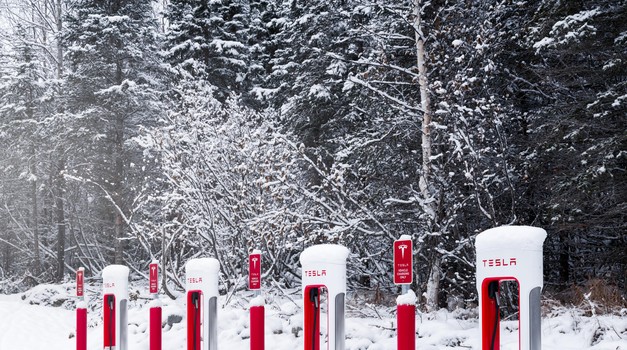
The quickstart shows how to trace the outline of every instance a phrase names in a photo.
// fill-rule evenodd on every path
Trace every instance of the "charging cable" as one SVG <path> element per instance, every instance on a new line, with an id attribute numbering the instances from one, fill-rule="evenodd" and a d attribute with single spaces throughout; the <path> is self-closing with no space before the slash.
<path id="1" fill-rule="evenodd" d="M 193 350 L 197 350 L 197 318 L 199 306 L 199 293 L 197 292 L 193 292 L 191 296 L 193 307 L 194 312 L 193 313 Z"/>
<path id="2" fill-rule="evenodd" d="M 114 302 L 114 296 L 112 295 L 107 295 L 107 303 L 109 307 L 109 335 L 108 333 L 109 339 L 109 349 L 113 349 L 113 343 L 112 339 L 113 333 L 112 322 L 113 322 Z"/>
<path id="3" fill-rule="evenodd" d="M 499 285 L 498 281 L 491 281 L 488 286 L 488 293 L 489 297 L 495 301 L 495 318 L 492 336 L 490 349 L 495 350 L 495 345 L 498 323 L 499 325 L 500 302 L 499 289 Z"/>
<path id="4" fill-rule="evenodd" d="M 310 291 L 309 295 L 310 297 L 310 301 L 313 302 L 314 306 L 313 320 L 312 335 L 312 346 L 311 350 L 316 350 L 316 341 L 317 333 L 316 335 L 317 316 L 319 308 L 319 289 L 317 288 L 311 288 Z"/>

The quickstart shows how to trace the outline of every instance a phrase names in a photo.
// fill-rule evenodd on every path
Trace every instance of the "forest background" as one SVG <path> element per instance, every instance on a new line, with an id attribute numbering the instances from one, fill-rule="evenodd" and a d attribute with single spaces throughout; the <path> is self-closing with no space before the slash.
<path id="1" fill-rule="evenodd" d="M 627 1 L 391 0 L 0 0 L 0 293 L 17 292 L 41 283 L 66 281 L 82 265 L 94 277 L 110 263 L 127 264 L 137 278 L 145 275 L 148 263 L 157 258 L 164 265 L 164 291 L 179 288 L 186 260 L 209 255 L 220 260 L 222 288 L 232 291 L 246 288 L 246 255 L 254 248 L 264 253 L 264 280 L 268 286 L 295 287 L 300 283 L 298 256 L 304 247 L 319 243 L 339 243 L 349 247 L 349 290 L 380 295 L 398 291 L 392 282 L 392 242 L 404 233 L 414 238 L 414 285 L 424 309 L 475 303 L 474 237 L 485 229 L 507 224 L 539 226 L 549 232 L 544 247 L 545 292 L 564 302 L 580 303 L 585 291 L 599 291 L 598 302 L 625 304 L 627 273 L 626 199 L 627 195 Z"/>

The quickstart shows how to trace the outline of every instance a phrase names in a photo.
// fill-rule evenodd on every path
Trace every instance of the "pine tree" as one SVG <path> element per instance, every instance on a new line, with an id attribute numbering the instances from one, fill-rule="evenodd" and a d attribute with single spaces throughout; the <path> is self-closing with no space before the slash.
<path id="1" fill-rule="evenodd" d="M 159 97 L 162 90 L 163 72 L 160 66 L 157 27 L 151 15 L 151 1 L 97 1 L 86 0 L 73 3 L 74 11 L 68 18 L 68 24 L 64 37 L 68 49 L 66 57 L 71 68 L 66 87 L 69 97 L 70 113 L 74 114 L 74 128 L 82 133 L 86 144 L 82 152 L 83 161 L 90 165 L 73 174 L 75 180 L 85 182 L 98 196 L 97 206 L 101 209 L 101 215 L 111 221 L 104 228 L 113 240 L 115 251 L 113 262 L 122 263 L 124 258 L 125 244 L 129 229 L 130 218 L 133 211 L 132 203 L 141 187 L 140 156 L 129 141 L 132 137 L 136 136 L 140 126 L 150 125 L 155 122 L 160 110 Z"/>
<path id="2" fill-rule="evenodd" d="M 174 0 L 169 7 L 168 18 L 171 24 L 166 41 L 166 47 L 168 59 L 175 67 L 179 67 L 193 76 L 206 80 L 217 87 L 216 94 L 221 101 L 225 100 L 230 93 L 240 93 L 244 91 L 245 82 L 248 71 L 248 49 L 247 44 L 249 8 L 246 1 L 224 1 Z"/>
<path id="3" fill-rule="evenodd" d="M 43 260 L 40 233 L 40 216 L 39 207 L 42 201 L 40 186 L 44 177 L 42 166 L 42 161 L 48 157 L 45 130 L 39 126 L 48 115 L 52 104 L 47 96 L 53 86 L 47 77 L 32 39 L 23 26 L 18 25 L 15 34 L 13 59 L 6 62 L 4 76 L 0 83 L 0 130 L 2 143 L 1 147 L 5 152 L 6 166 L 3 170 L 8 183 L 3 185 L 2 192 L 12 198 L 4 198 L 4 203 L 11 203 L 10 207 L 5 205 L 7 217 L 27 218 L 25 223 L 20 224 L 32 238 L 32 242 L 27 239 L 23 257 L 33 262 L 25 271 L 37 277 L 42 271 Z M 6 220 L 17 224 L 16 220 Z M 6 241 L 13 241 L 8 236 Z"/>

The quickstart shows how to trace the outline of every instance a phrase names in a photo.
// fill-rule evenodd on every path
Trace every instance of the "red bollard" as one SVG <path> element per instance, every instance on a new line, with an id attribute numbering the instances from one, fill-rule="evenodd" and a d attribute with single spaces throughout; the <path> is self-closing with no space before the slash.
<path id="1" fill-rule="evenodd" d="M 162 350 L 162 308 L 156 305 L 150 308 L 150 321 L 149 325 L 150 341 L 150 350 Z"/>
<path id="2" fill-rule="evenodd" d="M 76 316 L 76 350 L 87 350 L 87 305 L 85 301 L 84 288 L 84 268 L 80 267 L 77 271 L 76 276 L 76 294 L 80 301 L 77 303 Z"/>
<path id="3" fill-rule="evenodd" d="M 415 350 L 415 305 L 397 305 L 397 332 L 398 330 L 397 346 L 398 350 Z"/>
<path id="4" fill-rule="evenodd" d="M 264 318 L 265 310 L 263 305 L 258 306 L 250 306 L 250 350 L 264 350 L 265 343 L 264 336 Z"/>
<path id="5" fill-rule="evenodd" d="M 83 307 L 79 304 L 76 310 L 76 323 L 77 327 L 76 334 L 76 350 L 87 350 L 87 309 Z"/>
<path id="6" fill-rule="evenodd" d="M 415 315 L 416 309 L 415 307 L 416 297 L 413 291 L 409 290 L 406 294 L 401 295 L 397 299 L 397 350 L 415 350 Z"/>
<path id="7" fill-rule="evenodd" d="M 152 296 L 153 300 L 150 305 L 149 324 L 149 350 L 162 350 L 162 312 L 161 303 L 158 296 L 158 261 L 154 260 L 149 266 L 149 291 Z"/>

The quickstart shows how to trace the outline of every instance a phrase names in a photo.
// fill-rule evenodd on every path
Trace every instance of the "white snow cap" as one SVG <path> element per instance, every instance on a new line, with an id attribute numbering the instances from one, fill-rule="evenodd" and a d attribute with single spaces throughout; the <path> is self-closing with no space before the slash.
<path id="1" fill-rule="evenodd" d="M 347 248 L 341 245 L 331 244 L 321 244 L 306 248 L 300 255 L 300 260 L 301 264 L 321 263 L 341 264 L 345 264 L 348 256 L 350 252 Z"/>
<path id="2" fill-rule="evenodd" d="M 148 305 L 149 308 L 159 308 L 163 306 L 163 304 L 161 300 L 159 299 L 153 299 Z"/>
<path id="3" fill-rule="evenodd" d="M 398 296 L 396 300 L 397 301 L 397 305 L 415 305 L 417 301 L 417 297 L 414 291 L 410 289 L 404 294 Z"/>
<path id="4" fill-rule="evenodd" d="M 251 254 L 262 254 L 261 250 L 257 249 L 254 249 Z"/>
<path id="5" fill-rule="evenodd" d="M 265 302 L 265 298 L 261 295 L 258 295 L 250 300 L 249 305 L 250 307 L 263 306 L 264 306 Z"/>
<path id="6" fill-rule="evenodd" d="M 412 239 L 410 235 L 403 234 L 403 236 L 402 234 L 398 240 L 410 240 Z"/>
<path id="7" fill-rule="evenodd" d="M 121 265 L 107 265 L 102 271 L 102 276 L 103 280 L 128 279 L 129 272 L 129 268 L 127 266 Z"/>
<path id="8" fill-rule="evenodd" d="M 521 250 L 542 250 L 543 243 L 547 235 L 546 231 L 542 228 L 527 226 L 501 226 L 495 228 L 489 229 L 477 235 L 475 243 L 477 250 L 496 250 L 506 248 L 515 248 Z"/>
<path id="9" fill-rule="evenodd" d="M 203 272 L 207 272 L 218 273 L 219 269 L 219 263 L 217 259 L 211 258 L 199 258 L 195 259 L 188 260 L 186 264 L 186 269 L 187 273 L 199 271 Z"/>

